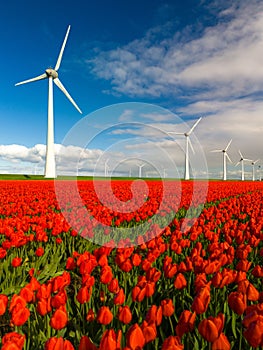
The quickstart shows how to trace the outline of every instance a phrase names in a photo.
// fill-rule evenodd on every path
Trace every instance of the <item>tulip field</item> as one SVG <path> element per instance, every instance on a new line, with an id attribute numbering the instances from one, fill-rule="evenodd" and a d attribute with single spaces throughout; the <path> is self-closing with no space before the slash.
<path id="1" fill-rule="evenodd" d="M 130 212 L 103 204 L 96 194 L 93 181 L 78 181 L 78 188 L 82 206 L 77 210 L 72 200 L 71 181 L 61 180 L 64 209 L 60 205 L 55 188 L 55 182 L 50 180 L 1 180 L 0 186 L 0 345 L 2 350 L 74 350 L 164 350 L 195 349 L 229 350 L 260 349 L 263 345 L 263 183 L 246 181 L 209 181 L 206 186 L 202 181 L 149 180 L 147 194 L 137 188 L 139 207 L 132 211 L 134 202 L 132 198 L 131 180 L 111 180 L 112 191 L 121 203 L 130 206 Z M 162 195 L 164 181 L 170 190 L 164 199 Z M 78 224 L 86 215 L 90 216 L 78 231 Z M 99 185 L 103 191 L 104 180 Z M 205 201 L 197 200 L 205 195 Z M 139 201 L 141 195 L 144 202 Z"/>

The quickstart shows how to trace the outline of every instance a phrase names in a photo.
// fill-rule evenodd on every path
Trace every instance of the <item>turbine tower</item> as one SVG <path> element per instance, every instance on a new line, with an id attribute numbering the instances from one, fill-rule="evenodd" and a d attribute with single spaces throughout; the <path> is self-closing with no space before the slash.
<path id="1" fill-rule="evenodd" d="M 70 30 L 70 26 L 69 24 L 61 49 L 54 69 L 52 68 L 47 68 L 44 73 L 34 78 L 23 81 L 14 85 L 19 85 L 45 79 L 48 79 L 48 115 L 47 136 L 46 155 L 45 172 L 44 174 L 46 178 L 56 178 L 55 154 L 54 149 L 54 122 L 53 99 L 53 81 L 57 86 L 66 96 L 69 100 L 80 113 L 82 113 L 80 109 L 62 84 L 58 77 L 58 71 L 61 63 L 62 57 Z"/>
<path id="2" fill-rule="evenodd" d="M 226 180 L 227 179 L 227 175 L 226 162 L 227 158 L 232 164 L 232 162 L 228 154 L 227 155 L 227 151 L 232 141 L 232 139 L 231 139 L 225 149 L 219 150 L 214 150 L 210 152 L 222 152 L 223 154 L 223 180 Z"/>
<path id="3" fill-rule="evenodd" d="M 142 176 L 142 167 L 146 165 L 145 162 L 144 164 L 138 165 L 139 169 L 139 178 L 143 177 Z"/>
<path id="4" fill-rule="evenodd" d="M 183 133 L 172 132 L 168 132 L 168 134 L 184 135 L 186 139 L 185 140 L 185 169 L 184 178 L 185 180 L 189 180 L 190 179 L 189 168 L 189 144 L 194 154 L 194 150 L 191 142 L 189 137 L 199 122 L 201 121 L 202 117 L 200 117 L 195 123 L 190 130 L 190 131 Z"/>
<path id="5" fill-rule="evenodd" d="M 241 163 L 241 180 L 244 181 L 244 161 L 251 161 L 253 160 L 244 158 L 240 150 L 239 151 L 240 157 L 241 157 L 239 161 L 237 162 L 236 166 Z"/>
<path id="6" fill-rule="evenodd" d="M 259 160 L 258 158 L 256 161 L 252 161 L 251 165 L 252 163 L 252 181 L 255 181 L 255 165 Z"/>

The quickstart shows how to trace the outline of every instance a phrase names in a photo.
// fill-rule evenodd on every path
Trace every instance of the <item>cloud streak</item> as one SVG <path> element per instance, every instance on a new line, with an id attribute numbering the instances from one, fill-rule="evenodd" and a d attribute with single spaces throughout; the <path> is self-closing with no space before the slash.
<path id="1" fill-rule="evenodd" d="M 163 37 L 162 32 L 162 27 L 154 28 L 148 31 L 144 37 L 133 41 L 121 47 L 107 51 L 100 51 L 97 56 L 88 62 L 92 66 L 94 75 L 111 82 L 113 91 L 130 96 L 136 97 L 149 96 L 156 97 L 164 95 L 178 95 L 179 90 L 183 97 L 189 97 L 189 92 L 184 96 L 185 88 L 193 89 L 190 94 L 194 97 L 200 96 L 218 98 L 234 97 L 254 93 L 263 87 L 263 72 L 261 60 L 263 53 L 263 5 L 261 1 L 254 1 L 248 2 L 240 1 L 232 4 L 230 8 L 217 11 L 217 24 L 201 29 L 200 34 L 193 37 L 194 25 L 182 31 L 169 36 Z"/>

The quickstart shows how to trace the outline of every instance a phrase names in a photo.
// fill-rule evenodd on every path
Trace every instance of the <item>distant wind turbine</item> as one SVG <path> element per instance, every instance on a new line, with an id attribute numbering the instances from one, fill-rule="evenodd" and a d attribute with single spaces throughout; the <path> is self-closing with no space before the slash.
<path id="1" fill-rule="evenodd" d="M 252 161 L 251 166 L 252 164 L 252 181 L 255 181 L 255 165 L 260 159 L 255 160 L 257 161 Z"/>
<path id="2" fill-rule="evenodd" d="M 145 164 L 138 165 L 139 169 L 139 178 L 143 177 L 142 176 L 142 168 L 147 164 L 143 163 Z"/>
<path id="3" fill-rule="evenodd" d="M 189 170 L 189 144 L 194 154 L 194 150 L 191 142 L 189 137 L 199 122 L 201 121 L 202 117 L 200 117 L 195 123 L 192 127 L 189 132 L 182 133 L 172 132 L 168 132 L 168 134 L 184 135 L 186 139 L 185 148 L 185 171 L 184 178 L 185 180 L 189 180 L 190 179 Z"/>
<path id="4" fill-rule="evenodd" d="M 241 157 L 239 161 L 237 162 L 235 166 L 236 166 L 241 163 L 241 180 L 244 181 L 244 161 L 251 161 L 253 160 L 244 158 L 240 150 L 239 151 L 240 157 Z"/>
<path id="5" fill-rule="evenodd" d="M 227 175 L 226 162 L 227 158 L 232 164 L 232 162 L 227 152 L 228 149 L 232 141 L 232 139 L 231 139 L 225 149 L 219 150 L 214 150 L 210 152 L 222 152 L 223 154 L 223 180 L 226 180 L 227 179 Z"/>
<path id="6" fill-rule="evenodd" d="M 52 68 L 47 68 L 44 73 L 37 77 L 20 82 L 14 85 L 19 85 L 40 80 L 48 79 L 48 117 L 47 136 L 46 155 L 45 174 L 44 174 L 46 178 L 55 178 L 56 176 L 55 156 L 54 149 L 54 122 L 53 99 L 53 81 L 57 86 L 66 96 L 69 100 L 80 113 L 82 113 L 78 106 L 69 94 L 58 78 L 58 71 L 61 63 L 62 57 L 70 30 L 70 26 L 69 24 L 62 46 L 54 69 Z"/>
<path id="7" fill-rule="evenodd" d="M 109 176 L 109 167 L 108 163 L 109 159 L 107 159 L 105 163 L 104 171 L 104 175 L 105 177 Z"/>

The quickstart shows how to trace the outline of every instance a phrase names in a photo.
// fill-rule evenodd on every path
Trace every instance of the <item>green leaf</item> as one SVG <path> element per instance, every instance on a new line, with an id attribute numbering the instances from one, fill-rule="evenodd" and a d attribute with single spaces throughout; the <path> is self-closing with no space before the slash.
<path id="1" fill-rule="evenodd" d="M 233 310 L 232 312 L 231 325 L 233 334 L 235 338 L 237 338 L 236 329 L 236 315 Z"/>

